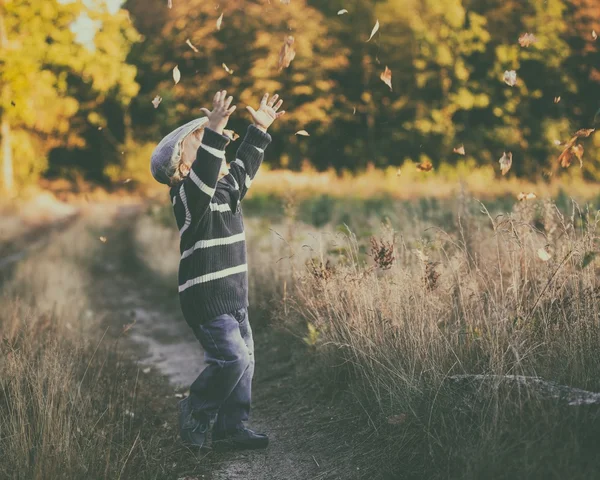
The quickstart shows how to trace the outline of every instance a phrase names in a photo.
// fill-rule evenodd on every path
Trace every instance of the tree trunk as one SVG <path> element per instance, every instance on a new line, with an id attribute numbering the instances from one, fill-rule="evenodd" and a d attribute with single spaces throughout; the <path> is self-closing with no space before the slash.
<path id="1" fill-rule="evenodd" d="M 2 168 L 3 184 L 5 193 L 9 195 L 13 193 L 14 184 L 13 173 L 13 163 L 10 130 L 10 125 L 5 111 L 3 112 L 1 122 L 0 133 L 2 145 Z M 0 10 L 0 49 L 8 48 L 8 43 L 4 20 L 3 12 Z M 1 93 L 4 96 L 9 96 L 6 86 Z M 5 107 L 6 109 L 6 98 L 3 98 Z"/>
<path id="2" fill-rule="evenodd" d="M 2 162 L 3 184 L 4 190 L 6 194 L 12 194 L 14 189 L 13 172 L 13 163 L 10 130 L 10 125 L 5 114 L 2 118 L 0 135 L 2 139 Z"/>

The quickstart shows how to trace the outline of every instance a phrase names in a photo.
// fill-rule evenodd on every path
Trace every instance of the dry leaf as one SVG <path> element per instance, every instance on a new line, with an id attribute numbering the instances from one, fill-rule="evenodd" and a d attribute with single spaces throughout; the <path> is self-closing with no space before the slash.
<path id="1" fill-rule="evenodd" d="M 217 30 L 220 30 L 222 25 L 223 19 L 223 13 L 221 13 L 221 14 L 217 20 L 216 22 L 216 26 Z"/>
<path id="2" fill-rule="evenodd" d="M 387 419 L 388 423 L 388 424 L 395 425 L 399 425 L 405 422 L 408 416 L 404 413 L 398 415 L 392 416 Z"/>
<path id="3" fill-rule="evenodd" d="M 554 98 L 554 103 L 556 104 L 560 102 L 561 101 L 561 97 L 559 96 L 558 96 Z"/>
<path id="4" fill-rule="evenodd" d="M 150 373 L 151 369 L 151 367 L 147 367 L 145 368 L 141 371 L 145 374 L 146 374 Z"/>
<path id="5" fill-rule="evenodd" d="M 528 193 L 520 192 L 517 197 L 519 201 L 527 200 L 531 200 L 537 198 L 537 196 L 532 192 Z"/>
<path id="6" fill-rule="evenodd" d="M 306 136 L 310 136 L 310 134 L 305 130 L 300 130 L 295 133 L 295 135 Z"/>
<path id="7" fill-rule="evenodd" d="M 353 107 L 353 115 L 357 114 L 356 113 L 356 107 Z"/>
<path id="8" fill-rule="evenodd" d="M 372 30 L 371 34 L 368 40 L 366 41 L 368 42 L 372 39 L 375 34 L 376 34 L 380 27 L 379 21 L 377 20 L 375 25 Z"/>
<path id="9" fill-rule="evenodd" d="M 184 395 L 180 393 L 176 393 L 174 396 L 177 398 L 184 398 Z"/>
<path id="10" fill-rule="evenodd" d="M 595 30 L 592 30 L 592 38 L 593 40 L 597 40 L 598 36 L 598 35 Z"/>
<path id="11" fill-rule="evenodd" d="M 296 53 L 294 48 L 294 44 L 295 40 L 293 36 L 288 36 L 285 40 L 283 45 L 280 51 L 278 63 L 280 72 L 284 68 L 289 68 L 290 64 L 295 57 Z"/>
<path id="12" fill-rule="evenodd" d="M 344 9 L 342 9 L 338 11 L 337 14 L 338 15 L 342 15 L 348 13 L 348 10 Z"/>
<path id="13" fill-rule="evenodd" d="M 123 183 L 126 184 L 132 181 L 132 179 L 130 178 L 126 178 L 128 179 L 125 179 Z"/>
<path id="14" fill-rule="evenodd" d="M 465 150 L 464 145 L 459 146 L 461 147 L 457 147 L 453 149 L 453 152 L 461 155 L 465 155 L 466 154 Z"/>
<path id="15" fill-rule="evenodd" d="M 512 165 L 512 153 L 508 151 L 508 155 L 505 151 L 503 155 L 499 161 L 501 169 L 502 175 L 505 175 L 510 169 Z"/>
<path id="16" fill-rule="evenodd" d="M 422 164 L 417 165 L 417 170 L 423 172 L 428 172 L 432 170 L 434 168 L 433 167 L 432 163 L 428 160 L 425 161 L 421 163 Z"/>
<path id="17" fill-rule="evenodd" d="M 573 155 L 577 156 L 582 167 L 582 161 L 584 150 L 582 144 L 575 145 L 579 137 L 580 138 L 588 138 L 596 129 L 579 129 L 568 142 L 559 144 L 566 146 L 558 158 L 559 163 L 563 168 L 567 168 L 572 164 Z"/>
<path id="18" fill-rule="evenodd" d="M 162 101 L 162 97 L 161 97 L 158 95 L 156 95 L 154 99 L 153 98 L 152 103 L 155 109 L 158 108 L 158 107 Z"/>
<path id="19" fill-rule="evenodd" d="M 520 36 L 518 40 L 521 47 L 528 47 L 532 44 L 537 42 L 537 39 L 534 34 L 529 33 L 525 33 Z"/>
<path id="20" fill-rule="evenodd" d="M 517 80 L 517 76 L 516 71 L 512 70 L 510 71 L 506 71 L 505 70 L 503 79 L 506 84 L 512 87 L 516 84 Z"/>
<path id="21" fill-rule="evenodd" d="M 100 236 L 99 239 L 102 243 L 106 243 L 107 242 L 107 238 L 104 236 Z"/>
<path id="22" fill-rule="evenodd" d="M 402 175 L 401 174 L 401 170 L 402 169 L 398 168 L 396 174 L 398 176 Z"/>
<path id="23" fill-rule="evenodd" d="M 168 0 L 168 8 L 171 9 L 172 7 L 172 0 Z"/>
<path id="24" fill-rule="evenodd" d="M 572 147 L 572 152 L 578 159 L 580 163 L 580 168 L 584 167 L 583 166 L 583 160 L 584 148 L 580 143 Z"/>
<path id="25" fill-rule="evenodd" d="M 385 71 L 381 73 L 380 79 L 387 85 L 388 85 L 391 91 L 393 91 L 392 84 L 392 72 L 386 65 L 385 70 Z"/>
<path id="26" fill-rule="evenodd" d="M 194 52 L 198 53 L 199 51 L 191 42 L 188 38 L 186 41 L 186 43 Z"/>
<path id="27" fill-rule="evenodd" d="M 545 262 L 551 259 L 551 257 L 549 253 L 544 249 L 546 248 L 541 248 L 537 250 L 537 254 L 540 259 Z"/>
<path id="28" fill-rule="evenodd" d="M 224 129 L 223 132 L 225 135 L 229 137 L 232 141 L 236 141 L 239 137 L 239 136 L 235 131 L 227 129 Z"/>
<path id="29" fill-rule="evenodd" d="M 574 135 L 575 137 L 580 138 L 584 137 L 586 138 L 590 136 L 595 130 L 596 129 L 579 129 Z"/>
<path id="30" fill-rule="evenodd" d="M 173 77 L 175 84 L 178 84 L 181 78 L 181 74 L 179 68 L 178 70 L 178 66 L 175 66 L 173 70 Z"/>
<path id="31" fill-rule="evenodd" d="M 222 66 L 226 72 L 230 74 L 230 75 L 234 73 L 234 70 L 230 69 L 225 63 L 222 63 Z"/>

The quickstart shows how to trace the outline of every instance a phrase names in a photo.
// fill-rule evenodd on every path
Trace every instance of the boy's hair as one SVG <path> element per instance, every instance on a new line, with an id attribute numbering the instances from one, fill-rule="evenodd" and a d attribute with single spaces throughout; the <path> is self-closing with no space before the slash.
<path id="1" fill-rule="evenodd" d="M 183 145 L 184 141 L 191 133 L 203 130 L 208 120 L 205 116 L 191 121 L 173 131 L 164 137 L 152 153 L 151 162 L 151 172 L 154 178 L 159 182 L 166 185 L 173 185 L 182 180 L 185 175 L 182 175 L 181 169 L 183 152 Z"/>
<path id="2" fill-rule="evenodd" d="M 174 186 L 180 183 L 189 173 L 189 169 L 195 158 L 197 149 L 201 141 L 205 127 L 201 126 L 194 130 L 184 137 L 181 143 L 180 154 L 177 159 L 174 155 L 172 161 L 173 173 L 170 178 L 169 186 Z M 197 140 L 197 145 L 192 145 L 191 139 Z M 182 171 L 182 166 L 188 167 Z"/>

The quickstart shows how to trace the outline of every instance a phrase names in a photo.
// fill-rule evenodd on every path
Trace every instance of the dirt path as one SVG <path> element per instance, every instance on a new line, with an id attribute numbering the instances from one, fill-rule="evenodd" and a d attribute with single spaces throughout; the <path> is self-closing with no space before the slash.
<path id="1" fill-rule="evenodd" d="M 210 450 L 201 452 L 199 461 L 206 466 L 206 473 L 188 476 L 177 471 L 172 478 L 227 480 L 288 480 L 361 478 L 358 471 L 343 459 L 347 455 L 338 455 L 348 447 L 334 436 L 329 426 L 334 420 L 326 407 L 306 406 L 306 401 L 294 387 L 293 365 L 285 344 L 274 345 L 272 333 L 255 334 L 257 358 L 257 373 L 255 378 L 253 409 L 249 425 L 253 429 L 270 434 L 271 444 L 266 451 L 217 453 Z M 107 249 L 105 262 L 95 274 L 98 306 L 117 327 L 134 322 L 129 332 L 129 337 L 141 364 L 167 377 L 173 385 L 172 421 L 175 426 L 177 399 L 174 392 L 183 392 L 203 368 L 203 353 L 199 344 L 184 321 L 173 296 L 166 297 L 147 279 L 147 274 L 122 265 L 123 252 Z M 109 236 L 113 239 L 128 234 L 115 232 Z"/>

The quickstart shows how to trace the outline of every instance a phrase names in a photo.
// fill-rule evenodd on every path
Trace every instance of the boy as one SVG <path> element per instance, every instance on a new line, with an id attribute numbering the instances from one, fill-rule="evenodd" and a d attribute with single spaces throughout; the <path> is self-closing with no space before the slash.
<path id="1" fill-rule="evenodd" d="M 179 403 L 179 425 L 181 438 L 188 446 L 203 447 L 208 429 L 216 416 L 212 437 L 216 446 L 239 448 L 267 448 L 268 436 L 254 432 L 243 425 L 249 415 L 251 399 L 251 384 L 254 368 L 253 338 L 248 318 L 248 285 L 244 226 L 239 206 L 262 162 L 265 149 L 272 140 L 266 129 L 285 111 L 278 112 L 283 102 L 275 95 L 265 94 L 257 111 L 247 106 L 253 120 L 237 152 L 235 161 L 228 168 L 225 159 L 225 149 L 230 139 L 222 134 L 235 107 L 231 107 L 232 97 L 226 98 L 226 90 L 215 93 L 212 111 L 203 108 L 206 118 L 197 119 L 177 129 L 162 140 L 152 155 L 151 170 L 155 179 L 170 186 L 170 195 L 180 235 L 179 298 L 184 317 L 205 350 L 206 367 L 190 387 L 190 395 Z"/>

